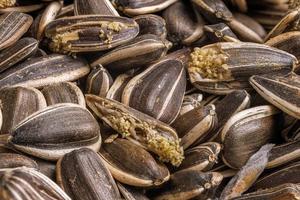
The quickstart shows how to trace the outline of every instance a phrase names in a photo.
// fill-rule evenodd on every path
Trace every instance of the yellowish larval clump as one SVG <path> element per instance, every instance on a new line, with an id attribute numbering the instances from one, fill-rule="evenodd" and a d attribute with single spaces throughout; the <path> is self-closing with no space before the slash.
<path id="1" fill-rule="evenodd" d="M 52 41 L 50 44 L 50 49 L 55 52 L 58 52 L 65 53 L 70 51 L 72 46 L 70 42 L 73 41 L 79 40 L 79 35 L 77 31 L 71 31 L 73 32 L 68 32 L 61 34 L 57 34 L 53 37 L 52 38 L 51 37 Z"/>
<path id="2" fill-rule="evenodd" d="M 175 166 L 179 166 L 180 165 L 184 158 L 183 153 L 183 149 L 179 144 L 179 140 L 170 140 L 158 134 L 148 134 L 147 137 L 148 148 L 153 152 L 158 154 L 161 161 L 165 162 L 169 162 L 173 165 Z"/>
<path id="3" fill-rule="evenodd" d="M 227 59 L 228 61 L 228 56 L 224 53 L 220 52 L 213 48 L 205 48 L 203 49 L 199 48 L 195 48 L 193 52 L 190 55 L 190 60 L 188 68 L 189 74 L 194 74 L 192 73 L 198 74 L 203 78 L 222 80 L 224 80 L 230 78 L 230 71 L 228 70 L 228 66 L 226 63 Z"/>
<path id="4" fill-rule="evenodd" d="M 1 9 L 4 8 L 10 7 L 15 5 L 16 4 L 16 0 L 0 0 L 0 7 Z"/>

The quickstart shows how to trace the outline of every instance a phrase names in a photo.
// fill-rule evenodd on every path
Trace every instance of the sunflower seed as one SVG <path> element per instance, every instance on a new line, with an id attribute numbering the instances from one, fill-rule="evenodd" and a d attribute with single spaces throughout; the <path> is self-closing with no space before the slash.
<path id="1" fill-rule="evenodd" d="M 120 16 L 109 0 L 75 0 L 74 3 L 74 11 L 75 15 L 91 15 L 96 14 L 103 15 Z"/>
<path id="2" fill-rule="evenodd" d="M 165 20 L 161 17 L 157 15 L 152 14 L 149 14 L 145 15 L 139 15 L 133 18 L 138 24 L 140 29 L 139 34 L 140 35 L 148 34 L 152 34 L 157 36 L 162 39 L 166 39 L 167 33 L 166 24 Z"/>
<path id="3" fill-rule="evenodd" d="M 300 120 L 300 95 L 299 97 L 300 89 L 300 79 L 299 75 L 293 74 L 283 76 L 254 76 L 250 78 L 250 83 L 259 94 L 266 100 L 282 110 L 288 114 Z"/>
<path id="4" fill-rule="evenodd" d="M 3 124 L 0 133 L 3 134 L 10 134 L 15 126 L 24 119 L 35 112 L 47 107 L 46 101 L 42 93 L 38 90 L 34 88 L 16 86 L 18 87 L 7 87 L 0 90 L 0 99 L 3 116 Z"/>
<path id="5" fill-rule="evenodd" d="M 110 88 L 107 93 L 106 98 L 115 100 L 119 102 L 121 102 L 122 98 L 122 96 L 124 89 L 128 83 L 132 78 L 132 76 L 127 74 L 120 74 L 115 80 Z"/>
<path id="6" fill-rule="evenodd" d="M 78 104 L 84 107 L 86 106 L 85 103 L 85 99 L 83 94 L 81 90 L 74 83 L 68 82 L 60 82 L 62 83 L 58 83 L 46 86 L 42 89 L 42 92 L 46 100 L 48 106 L 60 103 L 71 103 Z"/>
<path id="7" fill-rule="evenodd" d="M 25 166 L 24 167 L 39 169 L 38 164 L 33 160 L 26 156 L 14 153 L 0 153 L 0 169 L 9 168 L 13 168 Z"/>
<path id="8" fill-rule="evenodd" d="M 124 183 L 128 185 L 143 187 L 152 186 L 157 186 L 162 184 L 166 181 L 168 181 L 170 175 L 168 169 L 162 164 L 156 161 L 146 150 L 130 141 L 124 139 L 117 138 L 113 142 L 109 143 L 104 143 L 100 151 L 100 155 L 102 160 L 111 172 L 114 178 L 120 182 Z"/>
<path id="9" fill-rule="evenodd" d="M 185 74 L 185 70 L 184 65 L 180 60 L 174 59 L 168 59 L 166 58 L 154 64 L 149 67 L 144 71 L 131 79 L 128 83 L 124 89 L 122 97 L 122 103 L 151 116 L 155 118 L 168 124 L 175 120 L 179 113 L 180 109 L 183 99 L 186 86 Z"/>
<path id="10" fill-rule="evenodd" d="M 172 45 L 169 41 L 165 40 L 161 40 L 157 35 L 146 34 L 138 37 L 127 43 L 116 48 L 101 56 L 91 63 L 91 66 L 94 67 L 100 64 L 109 70 L 120 71 L 125 71 L 129 70 L 133 68 L 143 67 L 148 65 L 156 61 L 165 56 L 168 51 Z"/>
<path id="11" fill-rule="evenodd" d="M 71 200 L 71 198 L 55 183 L 47 177 L 34 169 L 25 167 L 18 167 L 20 168 L 6 169 L 0 169 L 0 198 L 3 199 L 46 199 L 67 200 Z"/>
<path id="12" fill-rule="evenodd" d="M 274 107 L 270 106 L 259 106 L 244 110 L 232 116 L 227 122 L 221 132 L 221 138 L 223 146 L 223 150 L 222 158 L 225 164 L 233 168 L 241 168 L 247 161 L 253 153 L 254 153 L 263 145 L 274 140 L 281 127 L 279 110 Z"/>
<path id="13" fill-rule="evenodd" d="M 16 43 L 9 47 L 3 50 L 0 54 L 0 73 L 16 64 L 21 61 L 27 58 L 36 53 L 38 46 L 38 41 L 32 38 L 23 38 L 19 40 Z"/>
<path id="14" fill-rule="evenodd" d="M 18 150 L 47 160 L 57 160 L 65 154 L 70 152 L 75 149 L 78 149 L 82 147 L 87 147 L 96 151 L 99 150 L 101 143 L 100 129 L 97 122 L 89 111 L 78 105 L 77 104 L 65 104 L 55 104 L 31 115 L 22 121 L 13 129 L 12 134 L 9 140 L 9 143 Z"/>
<path id="15" fill-rule="evenodd" d="M 91 150 L 86 148 L 81 148 L 83 149 L 75 150 L 65 155 L 58 161 L 57 166 L 57 182 L 70 197 L 75 200 L 99 200 L 103 199 L 112 200 L 121 200 L 120 195 L 116 184 L 108 169 L 105 166 L 97 153 Z"/>
<path id="16" fill-rule="evenodd" d="M 30 59 L 11 68 L 0 74 L 0 88 L 7 86 L 18 85 L 22 86 L 41 87 L 51 84 L 59 82 L 68 81 L 73 81 L 78 79 L 84 76 L 89 73 L 90 69 L 88 65 L 84 60 L 78 59 L 74 59 L 68 56 L 64 55 L 53 54 L 47 56 L 39 57 Z"/>
<path id="17" fill-rule="evenodd" d="M 0 16 L 0 50 L 2 50 L 14 44 L 17 40 L 21 38 L 24 33 L 28 30 L 33 20 L 33 18 L 29 15 L 23 13 L 15 12 L 11 12 Z"/>

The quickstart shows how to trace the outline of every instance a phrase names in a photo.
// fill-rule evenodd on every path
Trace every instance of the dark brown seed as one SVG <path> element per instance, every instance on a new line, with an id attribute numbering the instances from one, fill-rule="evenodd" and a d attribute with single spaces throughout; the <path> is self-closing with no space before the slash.
<path id="1" fill-rule="evenodd" d="M 227 7 L 222 0 L 193 0 L 191 1 L 200 12 L 207 20 L 211 23 L 227 22 L 232 20 L 233 18 L 233 16 L 229 9 Z"/>
<path id="2" fill-rule="evenodd" d="M 300 199 L 300 186 L 297 184 L 293 184 L 287 183 L 281 185 L 263 190 L 259 190 L 255 192 L 251 193 L 248 193 L 239 197 L 233 198 L 233 200 L 296 200 Z"/>
<path id="3" fill-rule="evenodd" d="M 178 169 L 179 170 L 185 170 L 190 169 L 202 171 L 207 171 L 211 169 L 218 161 L 218 156 L 221 150 L 221 145 L 217 143 L 213 142 L 207 142 L 209 143 L 204 143 L 198 146 L 191 148 L 187 149 L 185 152 L 185 158 L 182 163 Z"/>
<path id="4" fill-rule="evenodd" d="M 57 182 L 66 193 L 74 200 L 120 200 L 121 198 L 116 184 L 112 176 L 109 171 L 105 166 L 97 153 L 89 149 L 83 148 L 84 149 L 75 150 L 65 155 L 58 161 L 57 166 Z"/>
<path id="5" fill-rule="evenodd" d="M 88 110 L 76 104 L 64 104 L 57 104 L 44 109 L 31 115 L 17 125 L 12 132 L 12 135 L 8 142 L 18 150 L 47 160 L 57 160 L 65 154 L 70 152 L 75 149 L 86 147 L 98 151 L 100 147 L 101 143 L 100 129 L 96 120 Z"/>
<path id="6" fill-rule="evenodd" d="M 240 42 L 240 41 L 237 37 L 227 25 L 223 23 L 217 23 L 219 24 L 210 25 L 206 25 L 204 26 L 204 30 L 209 39 L 213 42 Z"/>
<path id="7" fill-rule="evenodd" d="M 169 41 L 160 39 L 157 35 L 146 34 L 133 39 L 133 40 L 110 51 L 101 56 L 91 63 L 91 67 L 95 67 L 100 64 L 109 70 L 120 72 L 130 70 L 130 69 L 144 67 L 164 57 L 172 45 Z"/>
<path id="8" fill-rule="evenodd" d="M 258 179 L 251 189 L 251 191 L 256 191 L 261 189 L 265 189 L 278 186 L 282 184 L 288 183 L 292 183 L 299 184 L 300 182 L 300 177 L 299 179 L 300 171 L 300 162 L 296 162 L 286 166 L 284 166 L 269 174 L 261 177 L 262 178 Z"/>
<path id="9" fill-rule="evenodd" d="M 184 170 L 175 173 L 171 175 L 170 181 L 165 184 L 161 189 L 155 191 L 153 199 L 156 200 L 183 200 L 196 198 L 203 199 L 208 199 L 212 197 L 211 195 L 221 182 L 223 178 L 219 173 L 214 172 L 210 172 L 204 173 L 200 171 L 196 170 Z"/>
<path id="10" fill-rule="evenodd" d="M 291 75 L 281 76 L 272 75 L 268 76 L 254 76 L 250 78 L 250 83 L 254 88 L 263 98 L 277 107 L 288 114 L 300 120 L 300 76 L 296 74 L 289 74 Z"/>
<path id="11" fill-rule="evenodd" d="M 151 154 L 141 147 L 128 140 L 124 139 L 117 138 L 113 142 L 105 143 L 102 146 L 100 150 L 100 155 L 102 160 L 111 172 L 114 178 L 119 181 L 128 185 L 143 187 L 153 186 L 157 186 L 162 184 L 168 180 L 170 175 L 168 169 L 162 164 L 156 161 L 151 155 Z"/>
<path id="12" fill-rule="evenodd" d="M 19 87 L 7 87 L 0 90 L 0 106 L 2 111 L 3 117 L 3 124 L 0 133 L 3 134 L 10 134 L 15 126 L 20 122 L 33 113 L 45 108 L 47 107 L 46 101 L 42 93 L 38 90 L 34 88 L 27 87 L 23 87 L 17 86 Z"/>
<path id="13" fill-rule="evenodd" d="M 170 59 L 164 58 L 166 59 L 161 60 L 147 68 L 145 71 L 132 78 L 128 83 L 124 89 L 122 97 L 122 103 L 151 116 L 159 120 L 169 124 L 174 121 L 179 113 L 180 109 L 183 99 L 186 86 L 186 77 L 184 65 L 180 60 Z"/>
<path id="14" fill-rule="evenodd" d="M 298 46 L 299 48 L 300 42 L 300 32 L 298 31 L 295 31 L 291 32 L 283 33 L 275 37 L 274 37 L 267 41 L 266 42 L 265 44 L 285 51 L 293 55 L 299 60 L 300 58 L 300 52 Z"/>
<path id="15" fill-rule="evenodd" d="M 112 1 L 106 0 L 75 0 L 74 3 L 74 14 L 77 15 L 91 15 L 95 14 L 104 15 L 119 16 L 118 12 L 116 11 L 111 2 Z"/>
<path id="16" fill-rule="evenodd" d="M 128 15 L 139 15 L 157 12 L 163 10 L 177 1 L 179 0 L 154 0 L 150 1 L 138 0 L 115 0 L 114 2 L 118 9 L 124 13 Z"/>
<path id="17" fill-rule="evenodd" d="M 2 50 L 10 46 L 16 42 L 22 37 L 22 35 L 26 33 L 32 23 L 33 19 L 31 16 L 23 13 L 15 12 L 9 12 L 11 13 L 4 14 L 0 16 L 0 50 Z"/>
<path id="18" fill-rule="evenodd" d="M 186 149 L 190 146 L 196 143 L 205 142 L 203 140 L 206 136 L 208 134 L 217 126 L 217 117 L 215 111 L 215 106 L 213 105 L 209 105 L 204 107 L 200 106 L 188 112 L 183 115 L 178 117 L 174 123 L 173 122 L 172 127 L 177 131 L 178 135 L 181 139 L 181 145 L 182 145 L 184 149 Z"/>
<path id="19" fill-rule="evenodd" d="M 220 200 L 226 200 L 231 199 L 235 197 L 241 196 L 241 194 L 248 190 L 257 179 L 264 170 L 267 164 L 270 152 L 274 145 L 273 144 L 269 144 L 261 147 L 259 151 L 252 155 L 247 162 L 237 174 L 232 178 L 224 189 L 220 197 Z"/>
<path id="20" fill-rule="evenodd" d="M 198 40 L 204 35 L 203 27 L 205 23 L 201 16 L 194 13 L 193 10 L 181 2 L 176 2 L 165 10 L 163 13 L 163 18 L 164 18 L 166 22 L 166 26 L 168 33 L 168 39 L 172 42 L 176 44 L 182 44 L 189 45 Z"/>
<path id="21" fill-rule="evenodd" d="M 72 200 L 57 184 L 41 173 L 32 168 L 22 167 L 17 168 L 9 169 L 0 169 L 0 199 L 4 200 L 27 199 L 36 199 L 34 200 L 43 199 L 68 200 Z"/>
<path id="22" fill-rule="evenodd" d="M 27 58 L 36 53 L 38 46 L 38 41 L 33 38 L 23 38 L 19 40 L 16 43 L 0 52 L 0 73 L 16 64 L 21 61 Z"/>
<path id="23" fill-rule="evenodd" d="M 221 138 L 223 146 L 223 152 L 222 156 L 224 163 L 232 168 L 240 168 L 245 165 L 247 161 L 251 156 L 254 153 L 263 145 L 273 140 L 280 131 L 281 123 L 279 111 L 275 107 L 271 106 L 259 106 L 257 107 L 249 108 L 234 115 L 228 120 L 221 132 Z"/>
<path id="24" fill-rule="evenodd" d="M 117 183 L 117 185 L 122 195 L 125 199 L 126 200 L 150 200 L 147 196 L 143 194 L 142 190 L 139 190 L 136 188 L 121 184 L 122 183 Z"/>
<path id="25" fill-rule="evenodd" d="M 119 102 L 121 102 L 122 98 L 122 96 L 124 89 L 128 83 L 132 78 L 132 76 L 127 74 L 120 74 L 115 80 L 107 93 L 106 98 L 115 100 Z"/>
<path id="26" fill-rule="evenodd" d="M 0 88 L 7 86 L 18 85 L 22 86 L 41 87 L 51 84 L 59 82 L 69 81 L 73 81 L 78 79 L 84 76 L 89 73 L 90 69 L 88 65 L 84 60 L 78 59 L 73 59 L 72 57 L 64 55 L 53 54 L 51 55 L 34 58 L 31 59 L 19 64 L 0 74 Z"/>
<path id="27" fill-rule="evenodd" d="M 162 39 L 166 39 L 167 33 L 165 20 L 161 17 L 157 15 L 152 14 L 149 14 L 145 15 L 139 15 L 133 18 L 138 23 L 140 31 L 139 30 L 139 35 L 150 34 L 156 35 L 157 36 Z"/>
<path id="28" fill-rule="evenodd" d="M 99 65 L 93 69 L 90 73 L 87 79 L 86 86 L 86 93 L 88 94 L 92 94 L 103 97 L 107 97 L 106 96 L 109 90 L 113 83 L 112 77 L 111 76 L 107 70 L 101 65 Z"/>
<path id="29" fill-rule="evenodd" d="M 48 106 L 60 103 L 71 103 L 78 104 L 84 107 L 86 106 L 85 103 L 85 99 L 83 94 L 79 87 L 74 84 L 75 83 L 67 82 L 60 82 L 62 83 L 58 83 L 46 86 L 42 89 L 42 92 L 46 100 Z"/>
<path id="30" fill-rule="evenodd" d="M 37 163 L 33 160 L 26 156 L 14 153 L 0 153 L 0 169 L 6 168 L 10 168 L 23 167 L 21 166 L 32 168 L 39 169 L 39 167 Z"/>
<path id="31" fill-rule="evenodd" d="M 269 159 L 268 163 L 267 168 L 274 168 L 288 163 L 292 161 L 299 160 L 300 156 L 300 140 L 292 142 L 276 146 L 271 150 Z"/>

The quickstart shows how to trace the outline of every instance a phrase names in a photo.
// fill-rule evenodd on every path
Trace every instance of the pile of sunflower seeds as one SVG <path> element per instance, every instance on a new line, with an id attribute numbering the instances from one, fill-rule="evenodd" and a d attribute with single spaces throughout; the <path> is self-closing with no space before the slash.
<path id="1" fill-rule="evenodd" d="M 42 0 L 0 0 L 0 200 L 11 200 L 198 200 L 300 200 L 300 75 L 300 0 L 70 0 L 66 1 Z"/>

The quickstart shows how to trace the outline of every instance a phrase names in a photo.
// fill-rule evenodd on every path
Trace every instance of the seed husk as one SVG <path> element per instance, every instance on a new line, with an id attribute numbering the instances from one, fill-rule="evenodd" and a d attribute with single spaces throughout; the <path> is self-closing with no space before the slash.
<path id="1" fill-rule="evenodd" d="M 196 170 L 184 170 L 175 173 L 171 175 L 170 181 L 165 184 L 162 188 L 155 192 L 153 199 L 156 200 L 181 200 L 197 198 L 200 199 L 209 199 L 217 186 L 220 184 L 223 178 L 219 173 L 214 172 L 210 172 L 204 173 L 200 171 Z"/>
<path id="2" fill-rule="evenodd" d="M 278 186 L 282 184 L 289 183 L 299 184 L 300 183 L 299 178 L 300 166 L 300 162 L 295 162 L 291 164 L 290 165 L 284 166 L 278 169 L 278 168 L 273 172 L 264 176 L 263 176 L 257 180 L 255 184 L 251 187 L 251 191 L 256 191 L 261 189 L 265 189 Z"/>
<path id="3" fill-rule="evenodd" d="M 34 22 L 31 28 L 32 30 L 31 30 L 33 35 L 37 40 L 41 40 L 44 36 L 44 32 L 47 25 L 54 20 L 60 11 L 62 5 L 61 3 L 57 1 L 52 1 L 39 16 L 35 18 Z"/>
<path id="4" fill-rule="evenodd" d="M 218 120 L 218 124 L 215 131 L 214 131 L 209 135 L 208 140 L 210 141 L 215 139 L 219 141 L 220 139 L 220 132 L 226 123 L 232 116 L 241 111 L 250 107 L 250 95 L 244 90 L 237 90 L 227 95 L 221 100 L 215 103 L 216 109 L 216 113 Z"/>
<path id="5" fill-rule="evenodd" d="M 192 8 L 187 7 L 186 5 L 181 2 L 176 2 L 165 10 L 163 13 L 163 18 L 164 18 L 166 22 L 166 26 L 168 33 L 168 39 L 172 42 L 176 44 L 180 44 L 189 45 L 198 40 L 204 35 L 203 27 L 205 23 L 201 16 L 199 14 L 198 16 L 193 12 Z"/>
<path id="6" fill-rule="evenodd" d="M 299 155 L 300 149 L 300 142 L 298 139 L 297 141 L 291 142 L 276 146 L 271 150 L 269 160 L 266 168 L 273 168 L 284 165 L 292 161 L 299 160 L 300 154 Z"/>
<path id="7" fill-rule="evenodd" d="M 100 51 L 107 50 L 120 45 L 126 43 L 137 36 L 139 31 L 138 24 L 132 19 L 124 17 L 111 16 L 95 15 L 82 15 L 78 16 L 66 17 L 57 19 L 48 24 L 46 28 L 45 33 L 46 37 L 51 40 L 49 47 L 52 51 L 66 53 L 87 52 Z"/>
<path id="8" fill-rule="evenodd" d="M 223 146 L 223 150 L 222 158 L 225 164 L 232 168 L 241 168 L 247 161 L 251 156 L 254 153 L 263 145 L 274 140 L 276 136 L 280 130 L 281 125 L 280 120 L 281 115 L 279 110 L 272 106 L 259 106 L 244 110 L 232 116 L 227 122 L 221 132 L 221 139 Z"/>
<path id="9" fill-rule="evenodd" d="M 92 68 L 100 64 L 109 70 L 117 71 L 120 72 L 129 70 L 135 68 L 144 67 L 164 57 L 172 45 L 169 41 L 160 39 L 158 36 L 149 34 L 145 34 L 147 35 L 142 35 L 135 38 L 131 41 L 112 50 L 96 59 L 91 64 Z"/>
<path id="10" fill-rule="evenodd" d="M 177 134 L 174 129 L 173 129 L 166 124 L 157 120 L 134 109 L 126 106 L 116 101 L 99 97 L 94 95 L 86 95 L 86 102 L 89 107 L 98 117 L 104 121 L 121 135 L 137 143 L 142 145 L 150 151 L 158 155 L 162 161 L 167 162 L 172 162 L 170 163 L 176 166 L 179 166 L 183 159 L 183 149 L 179 144 L 179 140 Z"/>
<path id="11" fill-rule="evenodd" d="M 23 38 L 17 41 L 16 43 L 0 52 L 0 73 L 11 67 L 21 61 L 22 61 L 27 58 L 36 53 L 38 46 L 38 41 L 33 38 Z"/>
<path id="12" fill-rule="evenodd" d="M 20 168 L 4 169 L 0 169 L 0 198 L 4 200 L 21 199 L 46 199 L 67 200 L 71 200 L 71 198 L 54 182 L 46 176 L 39 172 L 34 169 L 25 167 L 18 167 Z"/>
<path id="13" fill-rule="evenodd" d="M 161 11 L 168 7 L 174 3 L 178 1 L 179 0 L 155 0 L 151 1 L 137 0 L 115 0 L 114 2 L 117 8 L 125 14 L 128 15 L 139 15 L 152 13 Z"/>
<path id="14" fill-rule="evenodd" d="M 300 58 L 300 52 L 298 49 L 298 48 L 300 44 L 300 32 L 298 31 L 294 31 L 290 32 L 286 32 L 274 37 L 267 41 L 266 42 L 265 44 L 285 51 L 293 55 L 298 59 Z"/>
<path id="15" fill-rule="evenodd" d="M 75 84 L 70 82 L 62 82 L 43 87 L 42 92 L 46 100 L 48 106 L 60 103 L 71 103 L 78 104 L 84 107 L 86 106 L 85 103 L 85 99 L 83 94 L 79 87 Z"/>
<path id="16" fill-rule="evenodd" d="M 288 114 L 300 120 L 300 95 L 299 97 L 300 89 L 300 79 L 299 75 L 294 74 L 290 74 L 285 76 L 278 75 L 278 76 L 272 75 L 274 76 L 254 76 L 250 78 L 250 83 L 259 94 L 266 100 Z"/>
<path id="17" fill-rule="evenodd" d="M 67 81 L 73 81 L 78 79 L 84 76 L 89 73 L 90 69 L 88 65 L 84 60 L 80 59 L 74 59 L 70 56 L 54 54 L 51 55 L 40 57 L 30 59 L 15 66 L 11 68 L 0 74 L 0 88 L 13 85 L 35 87 L 43 87 L 43 86 L 55 83 Z"/>
<path id="18" fill-rule="evenodd" d="M 300 197 L 300 186 L 297 184 L 293 184 L 287 183 L 278 186 L 262 190 L 259 190 L 255 192 L 249 193 L 246 194 L 239 197 L 233 198 L 233 200 L 298 200 Z"/>
<path id="19" fill-rule="evenodd" d="M 55 104 L 31 115 L 19 123 L 13 130 L 9 142 L 13 147 L 22 152 L 47 160 L 57 160 L 65 154 L 70 152 L 75 149 L 86 147 L 98 151 L 100 147 L 101 143 L 100 129 L 98 123 L 89 111 L 81 106 L 75 104 L 66 103 L 62 104 Z"/>
<path id="20" fill-rule="evenodd" d="M 178 135 L 181 139 L 181 144 L 185 150 L 186 149 L 196 143 L 198 143 L 203 142 L 203 138 L 212 131 L 214 130 L 214 129 L 217 125 L 217 117 L 215 111 L 215 105 L 209 105 L 204 107 L 202 106 L 198 107 L 188 112 L 183 115 L 178 117 L 174 123 L 173 121 L 172 127 L 177 131 Z M 194 120 L 189 120 L 192 118 Z"/>
<path id="21" fill-rule="evenodd" d="M 120 16 L 109 0 L 75 0 L 74 3 L 74 14 L 77 15 L 92 15 L 96 14 L 103 15 Z"/>
<path id="22" fill-rule="evenodd" d="M 204 28 L 204 30 L 206 34 L 212 42 L 240 42 L 240 41 L 237 37 L 227 25 L 223 23 L 219 23 L 217 24 L 209 25 L 205 25 Z"/>
<path id="23" fill-rule="evenodd" d="M 101 148 L 99 152 L 102 160 L 104 164 L 108 167 L 114 178 L 120 182 L 130 185 L 134 186 L 143 187 L 156 186 L 160 185 L 169 180 L 170 175 L 168 169 L 162 164 L 158 162 L 142 147 L 126 139 L 117 138 L 113 142 L 109 143 L 104 143 Z"/>
<path id="24" fill-rule="evenodd" d="M 39 169 L 39 167 L 37 163 L 33 160 L 26 156 L 15 153 L 0 153 L 0 169 L 9 168 L 13 168 L 25 166 L 24 167 Z"/>
<path id="25" fill-rule="evenodd" d="M 185 170 L 189 169 L 201 171 L 206 172 L 204 171 L 209 171 L 218 161 L 218 156 L 221 150 L 221 145 L 217 143 L 213 142 L 207 142 L 209 143 L 204 143 L 195 147 L 187 149 L 185 152 L 185 158 L 182 163 L 178 169 L 179 170 Z"/>
<path id="26" fill-rule="evenodd" d="M 28 87 L 22 87 L 18 86 L 16 87 L 7 87 L 0 90 L 0 106 L 2 110 L 3 118 L 3 123 L 2 127 L 0 131 L 1 134 L 8 134 L 12 133 L 13 128 L 20 122 L 33 113 L 45 108 L 47 107 L 46 101 L 42 93 L 38 90 L 34 88 Z"/>
<path id="27" fill-rule="evenodd" d="M 285 15 L 276 25 L 268 34 L 265 38 L 265 41 L 267 41 L 272 38 L 279 35 L 284 32 L 286 32 L 290 29 L 294 27 L 292 26 L 299 23 L 300 14 L 300 10 L 299 8 L 295 8 L 297 9 L 292 10 Z"/>
<path id="28" fill-rule="evenodd" d="M 165 20 L 161 17 L 157 15 L 152 14 L 148 14 L 144 15 L 139 15 L 133 18 L 138 23 L 140 31 L 139 30 L 139 35 L 150 34 L 156 35 L 157 36 L 162 39 L 166 39 L 167 33 L 166 24 Z"/>
<path id="29" fill-rule="evenodd" d="M 151 116 L 161 121 L 169 124 L 173 122 L 176 118 L 179 113 L 180 109 L 183 99 L 186 86 L 186 82 L 185 78 L 186 76 L 184 64 L 180 60 L 170 59 L 164 59 L 154 64 L 149 67 L 144 71 L 131 79 L 128 83 L 124 89 L 122 97 L 122 103 Z M 158 84 L 161 87 L 157 87 Z"/>
<path id="30" fill-rule="evenodd" d="M 57 18 L 61 18 L 65 17 L 74 16 L 74 12 L 75 12 L 74 8 L 74 4 L 71 4 L 63 6 L 57 16 Z"/>
<path id="31" fill-rule="evenodd" d="M 113 83 L 113 80 L 111 76 L 107 70 L 101 65 L 98 65 L 92 70 L 88 76 L 86 83 L 86 93 L 88 94 L 92 94 L 104 97 L 106 96 Z"/>
<path id="32" fill-rule="evenodd" d="M 227 22 L 232 20 L 233 16 L 232 14 L 223 1 L 219 0 L 193 0 L 191 1 L 200 12 L 207 20 L 211 23 Z"/>
<path id="33" fill-rule="evenodd" d="M 128 83 L 132 78 L 132 76 L 127 74 L 120 74 L 115 80 L 111 86 L 107 93 L 106 98 L 115 100 L 119 102 L 121 102 L 122 98 L 123 91 L 126 86 Z"/>
<path id="34" fill-rule="evenodd" d="M 9 12 L 11 13 L 4 14 L 0 16 L 0 50 L 2 50 L 12 45 L 26 33 L 30 26 L 33 20 L 33 18 L 29 15 L 23 13 L 15 12 Z"/>
<path id="35" fill-rule="evenodd" d="M 60 186 L 72 199 L 77 200 L 100 200 L 104 199 L 111 200 L 120 200 L 121 198 L 116 184 L 113 178 L 108 169 L 107 169 L 97 153 L 91 150 L 86 148 L 81 148 L 83 149 L 75 150 L 65 155 L 58 161 L 57 166 L 57 182 Z"/>
<path id="36" fill-rule="evenodd" d="M 125 199 L 126 200 L 149 200 L 149 198 L 145 195 L 143 194 L 141 190 L 139 190 L 136 188 L 131 187 L 126 185 L 120 184 L 122 183 L 117 183 L 117 185 L 119 189 L 120 192 Z"/>
<path id="37" fill-rule="evenodd" d="M 3 121 L 2 108 L 2 106 L 0 106 L 0 129 L 1 131 Z"/>
<path id="38" fill-rule="evenodd" d="M 180 116 L 190 111 L 191 110 L 195 109 L 197 107 L 201 106 L 201 103 L 203 99 L 203 95 L 199 93 L 193 93 L 195 94 L 185 95 L 184 97 L 182 105 L 180 111 L 179 116 Z"/>
<path id="39" fill-rule="evenodd" d="M 225 200 L 234 198 L 239 196 L 250 188 L 264 170 L 267 164 L 270 152 L 274 145 L 275 144 L 268 144 L 263 146 L 262 146 L 257 152 L 250 157 L 246 164 L 242 168 L 230 181 L 224 189 L 220 197 L 220 200 Z"/>
<path id="40" fill-rule="evenodd" d="M 261 38 L 264 38 L 266 35 L 267 34 L 263 26 L 251 17 L 250 17 L 247 15 L 240 13 L 235 12 L 233 14 L 236 20 L 237 20 L 243 24 L 247 26 L 252 30 L 258 34 Z"/>

